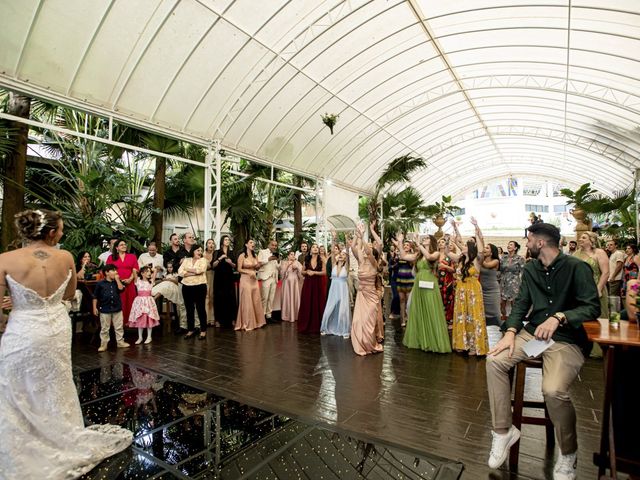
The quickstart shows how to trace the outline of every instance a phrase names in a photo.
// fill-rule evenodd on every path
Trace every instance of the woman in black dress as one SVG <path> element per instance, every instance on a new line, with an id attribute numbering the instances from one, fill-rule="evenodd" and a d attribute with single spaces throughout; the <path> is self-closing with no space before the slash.
<path id="1" fill-rule="evenodd" d="M 221 238 L 220 245 L 220 249 L 214 252 L 211 264 L 214 272 L 213 292 L 214 314 L 216 320 L 222 327 L 231 327 L 235 321 L 237 313 L 237 306 L 234 270 L 236 266 L 234 261 L 235 257 L 230 245 L 231 243 L 230 238 L 226 235 Z"/>

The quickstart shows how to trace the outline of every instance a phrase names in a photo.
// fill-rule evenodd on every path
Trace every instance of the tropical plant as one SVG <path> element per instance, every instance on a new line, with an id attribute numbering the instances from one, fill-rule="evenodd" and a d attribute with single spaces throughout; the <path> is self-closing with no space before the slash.
<path id="1" fill-rule="evenodd" d="M 425 208 L 428 216 L 439 217 L 453 216 L 457 210 L 461 210 L 458 206 L 451 204 L 452 196 L 447 196 L 443 195 L 441 198 L 441 201 L 429 205 Z"/>
<path id="2" fill-rule="evenodd" d="M 575 208 L 582 210 L 587 213 L 592 213 L 593 209 L 597 210 L 601 204 L 593 201 L 596 199 L 596 190 L 591 188 L 591 183 L 586 183 L 579 186 L 575 191 L 568 188 L 564 188 L 560 190 L 561 195 L 567 198 L 567 205 L 574 205 Z"/>
<path id="3" fill-rule="evenodd" d="M 407 155 L 393 159 L 380 176 L 378 180 L 373 194 L 367 202 L 368 213 L 367 217 L 369 221 L 375 221 L 377 223 L 381 202 L 383 202 L 382 194 L 385 190 L 389 190 L 401 183 L 409 182 L 411 174 L 426 167 L 426 163 L 423 158 Z"/>
<path id="4" fill-rule="evenodd" d="M 636 206 L 636 193 L 635 189 L 628 189 L 615 192 L 613 197 L 599 197 L 601 208 L 600 214 L 602 218 L 600 218 L 601 232 L 606 236 L 616 238 L 622 241 L 633 241 L 636 237 L 636 219 L 637 215 Z"/>
<path id="5" fill-rule="evenodd" d="M 13 240 L 14 232 L 14 215 L 24 209 L 24 184 L 26 175 L 27 149 L 29 126 L 23 123 L 3 121 L 0 125 L 0 134 L 2 149 L 3 200 L 0 230 L 0 251 L 7 249 Z M 4 94 L 3 102 L 7 113 L 24 118 L 29 118 L 31 103 L 31 99 L 26 96 L 14 93 Z"/>

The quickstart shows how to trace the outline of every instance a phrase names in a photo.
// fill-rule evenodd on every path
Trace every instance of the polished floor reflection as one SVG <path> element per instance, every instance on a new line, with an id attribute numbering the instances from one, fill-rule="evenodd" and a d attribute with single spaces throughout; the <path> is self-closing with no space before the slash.
<path id="1" fill-rule="evenodd" d="M 85 477 L 90 479 L 177 478 L 222 479 L 338 479 L 353 478 L 376 479 L 456 479 L 462 470 L 462 464 L 424 456 L 362 440 L 236 402 L 133 365 L 118 362 L 76 374 L 76 381 L 87 424 L 113 423 L 134 431 L 133 447 L 101 465 Z"/>
<path id="2" fill-rule="evenodd" d="M 432 354 L 404 348 L 400 326 L 390 321 L 386 327 L 385 352 L 379 355 L 358 358 L 353 352 L 349 341 L 336 337 L 298 334 L 295 324 L 279 323 L 251 332 L 210 329 L 206 341 L 186 340 L 154 328 L 154 343 L 100 353 L 91 334 L 76 334 L 73 345 L 73 362 L 78 374 L 80 397 L 89 420 L 121 423 L 136 432 L 135 458 L 129 461 L 126 471 L 107 478 L 135 478 L 136 471 L 161 478 L 183 475 L 205 478 L 209 475 L 229 475 L 221 478 L 319 478 L 312 471 L 328 472 L 323 478 L 335 476 L 332 458 L 341 460 L 336 470 L 352 472 L 340 478 L 362 478 L 359 468 L 371 478 L 411 478 L 407 473 L 389 474 L 412 465 L 419 458 L 416 474 L 429 475 L 429 463 L 442 466 L 438 478 L 452 478 L 463 464 L 462 479 L 549 479 L 557 452 L 546 450 L 543 427 L 527 426 L 523 429 L 519 471 L 515 476 L 504 468 L 493 472 L 485 465 L 491 442 L 484 359 L 453 354 Z M 577 412 L 579 441 L 578 472 L 579 478 L 596 478 L 591 455 L 598 449 L 603 391 L 602 360 L 588 359 L 571 391 Z M 540 394 L 540 379 L 533 374 L 527 384 L 531 394 Z M 368 465 L 385 466 L 381 477 Z M 245 470 L 232 471 L 234 462 Z M 217 418 L 220 422 L 220 436 L 216 436 Z M 315 429 L 299 438 L 308 426 Z M 262 461 L 264 470 L 253 470 Z M 290 445 L 281 453 L 279 444 Z M 302 453 L 297 457 L 290 457 L 296 450 Z M 324 454 L 313 454 L 313 447 Z"/>

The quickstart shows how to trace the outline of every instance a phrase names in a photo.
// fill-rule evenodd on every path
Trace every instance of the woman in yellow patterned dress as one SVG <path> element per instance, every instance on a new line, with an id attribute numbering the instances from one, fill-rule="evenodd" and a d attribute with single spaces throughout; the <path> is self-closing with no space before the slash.
<path id="1" fill-rule="evenodd" d="M 458 262 L 457 280 L 455 294 L 452 336 L 452 349 L 459 352 L 466 352 L 470 355 L 486 355 L 489 349 L 481 284 L 478 279 L 480 270 L 477 245 L 473 240 L 469 240 L 460 255 L 448 253 L 451 258 Z"/>

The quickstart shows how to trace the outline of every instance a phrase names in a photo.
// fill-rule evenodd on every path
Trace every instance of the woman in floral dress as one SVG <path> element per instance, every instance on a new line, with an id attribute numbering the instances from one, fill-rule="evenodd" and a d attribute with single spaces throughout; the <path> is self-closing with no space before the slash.
<path id="1" fill-rule="evenodd" d="M 459 256 L 449 253 L 458 263 L 457 280 L 455 292 L 454 314 L 452 336 L 452 348 L 459 352 L 466 352 L 470 355 L 486 355 L 489 349 L 482 292 L 482 288 L 479 279 L 480 266 L 478 258 L 478 248 L 474 240 L 469 240 Z"/>
<path id="2" fill-rule="evenodd" d="M 500 262 L 500 268 L 501 276 L 500 281 L 501 303 L 501 312 L 504 320 L 509 314 L 513 304 L 518 294 L 520 286 L 522 273 L 525 263 L 525 258 L 517 254 L 521 246 L 516 241 L 510 241 L 507 246 L 507 254 L 502 256 Z"/>
<path id="3" fill-rule="evenodd" d="M 629 281 L 634 280 L 638 278 L 638 270 L 639 272 L 638 264 L 634 261 L 634 257 L 638 254 L 638 248 L 635 244 L 631 243 L 626 246 L 625 251 L 626 255 L 624 263 L 623 272 L 623 282 L 621 292 L 621 297 L 624 299 L 626 295 L 627 287 Z"/>
<path id="4" fill-rule="evenodd" d="M 444 238 L 440 238 L 437 243 L 439 258 L 437 264 L 438 282 L 444 307 L 445 317 L 449 330 L 451 330 L 452 326 L 455 298 L 455 263 L 449 254 L 446 252 L 447 242 Z"/>

